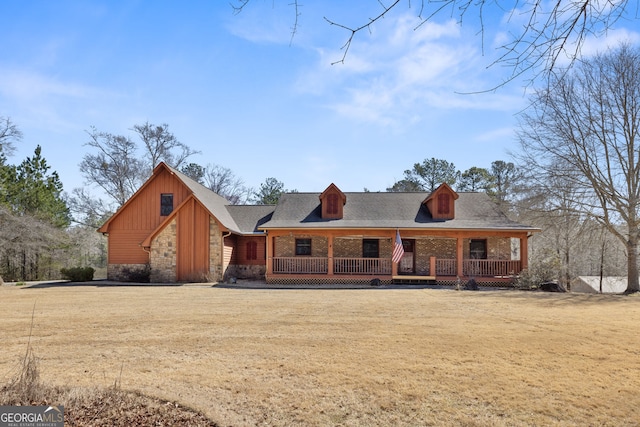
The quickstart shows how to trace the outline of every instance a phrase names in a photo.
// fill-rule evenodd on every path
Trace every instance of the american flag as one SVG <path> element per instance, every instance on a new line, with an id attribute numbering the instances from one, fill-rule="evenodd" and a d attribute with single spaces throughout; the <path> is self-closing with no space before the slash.
<path id="1" fill-rule="evenodd" d="M 392 261 L 395 263 L 399 263 L 402 258 L 404 254 L 404 251 L 402 241 L 400 237 L 399 230 L 397 230 L 392 256 Z"/>

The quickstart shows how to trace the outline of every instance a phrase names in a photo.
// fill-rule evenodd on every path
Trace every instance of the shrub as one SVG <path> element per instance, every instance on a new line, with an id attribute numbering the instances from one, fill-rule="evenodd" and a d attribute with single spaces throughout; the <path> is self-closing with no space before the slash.
<path id="1" fill-rule="evenodd" d="M 516 286 L 522 289 L 537 289 L 542 283 L 547 282 L 557 281 L 560 273 L 560 269 L 559 262 L 554 259 L 546 260 L 542 262 L 532 263 L 529 268 L 522 271 L 516 283 Z"/>
<path id="2" fill-rule="evenodd" d="M 74 282 L 87 281 L 92 281 L 95 270 L 91 267 L 76 267 L 68 269 L 64 268 L 60 270 L 63 278 L 70 281 Z"/>

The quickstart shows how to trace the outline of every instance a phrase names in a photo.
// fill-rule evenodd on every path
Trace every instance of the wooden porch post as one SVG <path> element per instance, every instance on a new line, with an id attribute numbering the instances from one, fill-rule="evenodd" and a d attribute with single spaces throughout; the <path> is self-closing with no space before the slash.
<path id="1" fill-rule="evenodd" d="M 267 277 L 271 275 L 273 270 L 272 252 L 273 254 L 272 245 L 273 237 L 267 234 L 266 241 L 266 248 L 265 246 L 266 254 L 266 275 Z"/>
<path id="2" fill-rule="evenodd" d="M 431 256 L 429 259 L 430 264 L 429 275 L 435 277 L 436 275 L 436 258 L 435 256 Z"/>
<path id="3" fill-rule="evenodd" d="M 333 276 L 334 272 L 333 253 L 333 235 L 328 236 L 328 254 L 327 252 L 328 261 L 327 259 L 328 265 L 328 269 L 327 273 L 329 276 Z"/>
<path id="4" fill-rule="evenodd" d="M 462 278 L 464 276 L 463 271 L 463 238 L 459 237 L 458 237 L 456 243 L 457 241 L 456 249 L 457 273 L 456 273 L 458 277 Z"/>
<path id="5" fill-rule="evenodd" d="M 525 236 L 520 238 L 520 254 L 521 270 L 528 268 L 528 236 Z"/>

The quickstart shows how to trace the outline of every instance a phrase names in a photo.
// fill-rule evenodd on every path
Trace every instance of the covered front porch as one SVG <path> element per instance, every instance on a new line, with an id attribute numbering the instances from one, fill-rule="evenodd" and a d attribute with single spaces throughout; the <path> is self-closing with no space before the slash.
<path id="1" fill-rule="evenodd" d="M 360 235 L 347 234 L 336 230 L 317 234 L 286 232 L 270 232 L 267 238 L 267 283 L 367 283 L 377 278 L 383 283 L 425 282 L 449 284 L 474 278 L 477 282 L 507 284 L 527 266 L 527 233 L 494 232 L 480 234 L 467 232 L 430 234 L 409 230 L 401 231 L 404 253 L 399 263 L 392 262 L 393 243 L 395 239 L 395 230 L 369 230 Z"/>

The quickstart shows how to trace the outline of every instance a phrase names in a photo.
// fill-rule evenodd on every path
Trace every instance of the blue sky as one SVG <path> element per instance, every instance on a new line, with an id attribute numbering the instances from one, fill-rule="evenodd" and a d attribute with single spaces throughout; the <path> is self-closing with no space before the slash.
<path id="1" fill-rule="evenodd" d="M 379 11 L 378 0 L 353 2 L 335 1 L 303 1 L 297 34 L 291 39 L 294 11 L 288 1 L 252 0 L 243 12 L 235 16 L 228 1 L 5 1 L 0 3 L 2 52 L 0 56 L 0 116 L 10 116 L 25 135 L 11 163 L 18 163 L 40 145 L 51 167 L 60 174 L 66 192 L 84 185 L 78 164 L 89 150 L 86 131 L 93 125 L 100 131 L 135 136 L 129 129 L 137 123 L 167 123 L 179 140 L 202 153 L 190 159 L 202 165 L 213 163 L 228 167 L 250 187 L 257 187 L 269 176 L 284 182 L 286 189 L 322 192 L 332 181 L 344 191 L 385 190 L 415 163 L 433 157 L 449 160 L 462 172 L 472 166 L 489 167 L 493 160 L 509 160 L 507 151 L 515 149 L 516 114 L 527 105 L 523 81 L 516 81 L 491 93 L 460 95 L 493 87 L 507 75 L 503 66 L 486 67 L 496 58 L 496 48 L 518 22 L 499 15 L 486 17 L 484 43 L 472 18 L 462 26 L 444 16 L 417 28 L 417 5 L 405 3 L 384 19 L 356 37 L 344 64 L 330 65 L 343 57 L 340 49 L 349 34 L 323 20 L 323 16 L 346 25 L 358 25 Z M 640 20 L 620 20 L 605 39 L 589 39 L 582 52 L 586 54 L 621 40 L 640 44 Z"/>

